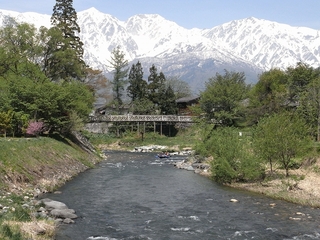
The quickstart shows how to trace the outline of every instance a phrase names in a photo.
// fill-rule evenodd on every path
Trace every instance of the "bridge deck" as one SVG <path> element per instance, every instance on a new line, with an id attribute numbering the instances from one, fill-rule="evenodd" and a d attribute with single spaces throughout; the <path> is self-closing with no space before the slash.
<path id="1" fill-rule="evenodd" d="M 90 122 L 193 122 L 192 118 L 191 116 L 187 116 L 167 115 L 102 115 L 100 116 L 90 116 L 89 121 Z"/>

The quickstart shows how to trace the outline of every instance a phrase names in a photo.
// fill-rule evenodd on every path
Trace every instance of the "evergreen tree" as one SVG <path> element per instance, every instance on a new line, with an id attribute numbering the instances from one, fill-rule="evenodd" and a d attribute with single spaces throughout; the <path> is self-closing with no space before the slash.
<path id="1" fill-rule="evenodd" d="M 125 55 L 121 50 L 119 46 L 113 50 L 110 63 L 113 70 L 113 79 L 112 83 L 113 87 L 112 86 L 113 92 L 113 103 L 114 103 L 116 107 L 118 112 L 119 112 L 119 107 L 123 104 L 123 100 L 122 99 L 124 90 L 127 83 L 126 77 L 129 69 L 127 67 L 129 62 L 125 59 Z"/>
<path id="2" fill-rule="evenodd" d="M 147 83 L 144 79 L 143 81 L 143 70 L 140 62 L 139 61 L 135 64 L 133 64 L 130 70 L 128 80 L 129 85 L 127 89 L 128 96 L 131 98 L 132 102 L 146 98 L 147 90 Z"/>
<path id="3" fill-rule="evenodd" d="M 177 113 L 177 106 L 175 100 L 175 95 L 173 89 L 169 85 L 168 88 L 166 89 L 164 97 L 162 99 L 160 107 L 161 113 L 167 115 L 172 115 Z"/>
<path id="4" fill-rule="evenodd" d="M 151 100 L 154 104 L 158 104 L 158 97 L 159 81 L 158 76 L 157 69 L 154 64 L 153 64 L 151 68 L 149 70 L 150 73 L 148 77 L 148 81 L 149 83 L 148 88 L 148 92 L 149 100 Z"/>
<path id="5" fill-rule="evenodd" d="M 61 79 L 68 80 L 75 79 L 82 80 L 84 76 L 86 67 L 83 57 L 83 44 L 79 37 L 80 29 L 79 25 L 77 23 L 77 14 L 73 6 L 73 0 L 56 0 L 56 3 L 53 9 L 53 13 L 51 19 L 51 21 L 53 28 L 49 30 L 47 38 L 48 40 L 47 44 L 46 59 L 44 68 L 48 77 L 54 81 L 61 80 Z"/>
<path id="6" fill-rule="evenodd" d="M 149 69 L 150 73 L 149 77 L 148 78 L 148 82 L 150 82 L 148 86 L 148 92 L 149 100 L 150 100 L 155 104 L 156 108 L 160 109 L 161 111 L 161 106 L 164 99 L 166 88 L 166 80 L 165 76 L 161 71 L 158 75 L 156 66 L 155 65 L 151 65 L 153 66 Z"/>

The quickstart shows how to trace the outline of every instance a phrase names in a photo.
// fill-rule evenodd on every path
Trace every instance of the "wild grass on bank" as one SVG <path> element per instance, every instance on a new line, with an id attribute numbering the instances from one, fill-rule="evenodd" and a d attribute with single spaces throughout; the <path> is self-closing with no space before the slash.
<path id="1" fill-rule="evenodd" d="M 54 234 L 54 222 L 49 220 L 41 219 L 37 219 L 31 216 L 31 209 L 29 204 L 30 198 L 28 195 L 20 195 L 2 192 L 0 196 L 0 205 L 2 206 L 0 212 L 0 239 L 5 240 L 20 240 L 31 239 L 36 240 L 47 239 L 51 239 Z M 39 235 L 35 233 L 39 232 L 39 227 L 43 233 Z M 38 230 L 34 229 L 38 227 Z"/>
<path id="2" fill-rule="evenodd" d="M 16 185 L 23 184 L 28 184 L 33 185 L 38 184 L 38 179 L 49 179 L 56 175 L 62 174 L 69 171 L 69 173 L 74 170 L 74 172 L 83 167 L 93 167 L 93 159 L 98 157 L 84 151 L 78 146 L 69 140 L 60 136 L 56 136 L 56 138 L 45 137 L 33 138 L 0 138 L 0 189 L 4 189 L 8 188 L 8 184 L 12 184 Z M 57 183 L 51 179 L 54 184 Z"/>
<path id="3" fill-rule="evenodd" d="M 54 234 L 54 223 L 44 219 L 39 219 L 32 216 L 31 211 L 32 205 L 29 204 L 35 193 L 35 187 L 41 191 L 51 191 L 60 186 L 80 172 L 94 165 L 100 158 L 96 155 L 90 154 L 68 139 L 58 135 L 51 137 L 27 138 L 0 138 L 0 219 L 0 239 L 7 240 L 19 240 L 32 239 L 34 240 L 51 239 Z"/>

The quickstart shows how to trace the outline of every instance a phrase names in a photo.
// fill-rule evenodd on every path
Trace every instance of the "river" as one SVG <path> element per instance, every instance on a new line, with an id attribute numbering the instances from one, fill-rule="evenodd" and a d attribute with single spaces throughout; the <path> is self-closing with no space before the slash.
<path id="1" fill-rule="evenodd" d="M 320 239 L 320 210 L 308 208 L 278 200 L 271 199 L 264 196 L 230 188 L 214 183 L 209 179 L 189 171 L 177 169 L 163 160 L 156 158 L 154 153 L 139 153 L 113 152 L 106 152 L 108 160 L 100 163 L 94 168 L 82 173 L 60 189 L 61 194 L 51 194 L 44 196 L 59 201 L 66 203 L 68 207 L 74 209 L 79 217 L 74 224 L 62 225 L 58 228 L 55 240 L 104 240 L 149 239 L 178 240 L 252 239 Z M 237 199 L 239 202 L 230 202 L 230 199 Z"/>

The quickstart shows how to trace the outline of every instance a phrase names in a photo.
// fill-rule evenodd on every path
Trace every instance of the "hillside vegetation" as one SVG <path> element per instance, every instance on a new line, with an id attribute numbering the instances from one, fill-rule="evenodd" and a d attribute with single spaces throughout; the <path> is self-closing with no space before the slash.
<path id="1" fill-rule="evenodd" d="M 0 138 L 0 160 L 1 158 L 0 167 L 0 211 L 0 239 L 52 239 L 54 232 L 54 222 L 39 218 L 32 218 L 31 209 L 23 207 L 25 204 L 29 205 L 30 200 L 45 192 L 54 190 L 79 173 L 91 167 L 101 159 L 97 154 L 86 152 L 73 142 L 66 138 L 57 135 L 53 138 L 49 137 L 29 138 Z M 36 235 L 34 231 L 41 231 Z"/>
<path id="2" fill-rule="evenodd" d="M 60 185 L 73 176 L 91 166 L 99 160 L 98 156 L 85 152 L 78 146 L 66 138 L 59 136 L 56 139 L 48 137 L 32 138 L 0 138 L 0 145 L 1 149 L 0 154 L 1 163 L 0 161 L 1 180 L 0 185 L 2 189 L 13 189 L 26 184 L 30 186 L 39 188 L 42 190 L 51 190 L 55 187 Z"/>

